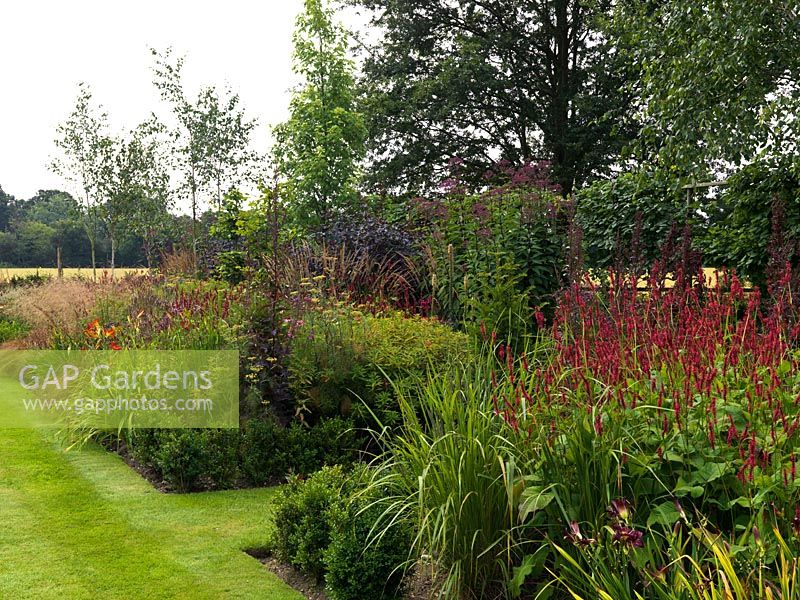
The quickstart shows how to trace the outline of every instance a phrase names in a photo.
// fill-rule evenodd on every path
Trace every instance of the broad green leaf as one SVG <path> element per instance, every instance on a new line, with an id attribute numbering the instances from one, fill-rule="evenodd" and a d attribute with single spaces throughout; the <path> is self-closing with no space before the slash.
<path id="1" fill-rule="evenodd" d="M 674 501 L 667 501 L 653 508 L 647 520 L 647 526 L 650 527 L 657 524 L 667 526 L 671 526 L 680 519 L 680 514 L 676 506 Z"/>
<path id="2" fill-rule="evenodd" d="M 525 489 L 521 496 L 519 508 L 519 512 L 520 520 L 524 522 L 528 517 L 537 511 L 541 510 L 548 506 L 555 497 L 554 493 L 545 491 L 540 487 L 536 486 Z"/>

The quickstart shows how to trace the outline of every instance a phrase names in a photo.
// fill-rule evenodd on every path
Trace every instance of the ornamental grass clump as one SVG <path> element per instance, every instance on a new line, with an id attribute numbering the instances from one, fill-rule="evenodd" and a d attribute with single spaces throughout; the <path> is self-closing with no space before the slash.
<path id="1" fill-rule="evenodd" d="M 416 557 L 433 565 L 435 580 L 442 582 L 444 597 L 492 598 L 502 593 L 510 568 L 524 554 L 525 544 L 519 533 L 519 505 L 522 488 L 520 476 L 533 468 L 532 454 L 526 444 L 515 445 L 514 439 L 506 434 L 504 421 L 492 413 L 487 386 L 481 385 L 488 373 L 479 365 L 463 366 L 447 376 L 440 375 L 431 379 L 418 403 L 401 396 L 400 403 L 404 425 L 402 431 L 383 438 L 388 444 L 387 454 L 379 462 L 367 493 L 382 492 L 381 517 L 376 521 L 374 537 L 378 538 L 398 521 L 404 523 L 416 533 L 412 546 Z"/>

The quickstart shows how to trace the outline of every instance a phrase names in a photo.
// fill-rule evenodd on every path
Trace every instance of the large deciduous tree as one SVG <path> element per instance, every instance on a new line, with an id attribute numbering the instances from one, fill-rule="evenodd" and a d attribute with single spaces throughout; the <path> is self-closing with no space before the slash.
<path id="1" fill-rule="evenodd" d="M 611 10 L 612 0 L 425 0 L 348 0 L 372 10 L 372 23 L 384 33 L 365 59 L 363 80 L 370 136 L 369 144 L 374 180 L 410 192 L 437 183 L 445 174 L 449 159 L 458 155 L 476 179 L 499 158 L 518 164 L 534 159 L 552 160 L 552 175 L 565 194 L 608 169 L 635 130 L 620 129 L 620 117 L 628 108 L 629 96 L 619 91 L 627 76 L 608 39 L 601 32 Z"/>
<path id="2" fill-rule="evenodd" d="M 26 201 L 19 202 L 19 211 L 23 220 L 36 221 L 52 226 L 63 220 L 80 221 L 80 205 L 74 197 L 66 192 L 54 189 L 39 190 L 36 195 Z"/>
<path id="3" fill-rule="evenodd" d="M 53 228 L 43 223 L 32 221 L 27 221 L 20 224 L 17 230 L 17 242 L 18 264 L 24 267 L 55 266 L 54 241 L 56 233 Z"/>
<path id="4" fill-rule="evenodd" d="M 290 210 L 297 224 L 306 228 L 315 228 L 327 222 L 334 214 L 354 207 L 357 198 L 358 164 L 364 154 L 366 131 L 362 115 L 356 110 L 355 95 L 354 66 L 347 56 L 347 32 L 333 20 L 332 12 L 324 6 L 322 0 L 305 0 L 305 10 L 299 15 L 294 36 L 294 70 L 304 81 L 294 92 L 291 99 L 289 120 L 274 128 L 275 141 L 273 155 L 279 173 L 286 181 L 285 188 Z"/>
<path id="5" fill-rule="evenodd" d="M 796 0 L 717 0 L 702 2 L 695 0 L 625 0 L 618 3 L 615 20 L 620 50 L 638 70 L 634 89 L 638 97 L 638 112 L 643 125 L 640 143 L 636 146 L 640 157 L 689 174 L 698 174 L 751 160 L 759 154 L 781 154 L 797 151 L 800 103 L 800 6 Z"/>

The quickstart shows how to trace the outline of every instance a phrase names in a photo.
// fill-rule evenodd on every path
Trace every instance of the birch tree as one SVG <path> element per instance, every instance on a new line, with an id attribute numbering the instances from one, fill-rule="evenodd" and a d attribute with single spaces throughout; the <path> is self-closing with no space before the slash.
<path id="1" fill-rule="evenodd" d="M 60 152 L 51 162 L 50 167 L 52 171 L 65 179 L 73 185 L 75 194 L 81 204 L 81 220 L 90 243 L 93 280 L 96 279 L 96 245 L 103 188 L 103 180 L 109 142 L 107 116 L 100 105 L 94 105 L 92 91 L 86 83 L 80 83 L 74 108 L 65 121 L 57 127 L 56 146 Z"/>
<path id="2" fill-rule="evenodd" d="M 250 140 L 256 121 L 247 119 L 241 106 L 239 96 L 227 89 L 221 96 L 213 86 L 205 86 L 199 92 L 195 100 L 191 100 L 184 89 L 183 76 L 184 57 L 173 59 L 171 48 L 161 52 L 151 49 L 155 59 L 154 72 L 154 84 L 170 108 L 176 123 L 170 134 L 176 165 L 181 174 L 181 189 L 188 194 L 191 206 L 193 251 L 196 252 L 198 214 L 204 197 L 215 196 L 217 207 L 221 205 L 223 189 L 227 186 L 236 185 L 248 176 L 257 159 L 257 155 L 250 149 Z"/>

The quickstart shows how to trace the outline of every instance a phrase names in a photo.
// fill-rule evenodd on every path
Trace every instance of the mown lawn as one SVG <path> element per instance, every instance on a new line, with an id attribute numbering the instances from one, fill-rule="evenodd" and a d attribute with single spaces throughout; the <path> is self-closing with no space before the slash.
<path id="1" fill-rule="evenodd" d="M 298 600 L 302 597 L 266 570 L 259 562 L 242 552 L 243 548 L 263 546 L 270 528 L 270 503 L 275 490 L 264 489 L 167 496 L 157 491 L 117 457 L 96 447 L 65 453 L 41 431 L 0 428 L 0 598 L 70 599 L 97 598 L 266 598 L 278 600 Z"/>

